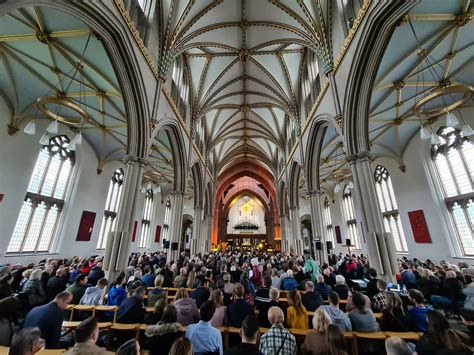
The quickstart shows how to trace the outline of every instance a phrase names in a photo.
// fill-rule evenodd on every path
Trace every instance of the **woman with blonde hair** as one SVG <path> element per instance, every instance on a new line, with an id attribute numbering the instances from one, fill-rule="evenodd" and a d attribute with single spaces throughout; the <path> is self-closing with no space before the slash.
<path id="1" fill-rule="evenodd" d="M 190 289 L 193 289 L 196 281 L 196 273 L 194 269 L 189 272 L 188 277 L 186 283 L 186 287 Z"/>
<path id="2" fill-rule="evenodd" d="M 332 321 L 330 317 L 327 312 L 319 308 L 314 313 L 312 321 L 313 329 L 309 330 L 302 346 L 301 345 L 301 350 L 304 355 L 320 355 L 327 354 L 328 350 L 326 342 L 326 335 L 328 326 L 332 324 Z"/>
<path id="3" fill-rule="evenodd" d="M 195 299 L 189 297 L 188 291 L 184 288 L 179 288 L 175 296 L 174 305 L 176 307 L 177 315 L 177 320 L 181 325 L 186 326 L 195 323 L 199 321 L 199 313 Z"/>
<path id="4" fill-rule="evenodd" d="M 210 300 L 215 303 L 215 311 L 213 316 L 210 322 L 213 327 L 227 326 L 227 308 L 224 304 L 224 298 L 223 294 L 221 290 L 215 290 L 211 293 Z"/>
<path id="5" fill-rule="evenodd" d="M 189 339 L 185 337 L 181 337 L 176 340 L 173 344 L 169 353 L 169 355 L 193 355 L 193 352 L 192 345 Z"/>
<path id="6" fill-rule="evenodd" d="M 298 291 L 294 291 L 292 292 L 287 292 L 287 299 L 289 306 L 287 310 L 287 318 L 288 328 L 306 329 L 310 328 L 309 327 L 309 323 L 306 308 L 302 305 L 301 297 Z"/>
<path id="7" fill-rule="evenodd" d="M 390 291 L 385 291 L 384 294 L 385 302 L 385 306 L 382 312 L 383 316 L 380 325 L 382 331 L 405 332 L 409 330 L 408 323 L 409 325 L 409 320 L 404 308 L 403 303 L 401 299 L 397 293 Z"/>
<path id="8" fill-rule="evenodd" d="M 325 343 L 327 348 L 327 353 L 333 355 L 347 355 L 346 348 L 346 343 L 344 335 L 339 326 L 334 324 L 330 324 L 327 329 L 326 334 L 326 339 Z"/>
<path id="9" fill-rule="evenodd" d="M 151 307 L 155 305 L 159 299 L 164 299 L 165 301 L 165 306 L 168 304 L 167 299 L 168 301 L 167 294 L 168 296 L 167 290 L 163 289 L 162 287 L 164 280 L 164 276 L 162 275 L 157 275 L 155 278 L 154 283 L 155 287 L 151 289 L 148 293 L 148 296 L 147 305 Z"/>

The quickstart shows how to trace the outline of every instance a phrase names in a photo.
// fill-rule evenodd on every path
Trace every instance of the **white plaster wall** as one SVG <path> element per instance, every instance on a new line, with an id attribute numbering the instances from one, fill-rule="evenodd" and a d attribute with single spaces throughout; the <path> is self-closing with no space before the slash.
<path id="1" fill-rule="evenodd" d="M 84 138 L 82 145 L 78 146 L 76 153 L 76 161 L 68 188 L 60 224 L 51 253 L 62 257 L 81 256 L 97 254 L 96 246 L 104 209 L 108 186 L 113 171 L 122 164 L 118 162 L 110 163 L 105 166 L 101 175 L 96 175 L 97 161 L 95 154 Z M 20 131 L 13 136 L 9 136 L 7 131 L 6 122 L 9 115 L 6 111 L 4 103 L 0 101 L 0 167 L 0 193 L 6 194 L 0 206 L 0 263 L 10 263 L 36 261 L 49 256 L 44 254 L 36 255 L 6 256 L 5 254 L 24 198 L 32 171 L 41 147 L 38 142 L 49 121 L 38 121 L 36 135 L 32 136 L 27 135 Z M 95 212 L 96 216 L 91 241 L 87 242 L 75 242 L 76 237 L 83 210 Z M 73 134 L 66 127 L 60 126 L 60 134 L 65 134 L 72 138 Z"/>

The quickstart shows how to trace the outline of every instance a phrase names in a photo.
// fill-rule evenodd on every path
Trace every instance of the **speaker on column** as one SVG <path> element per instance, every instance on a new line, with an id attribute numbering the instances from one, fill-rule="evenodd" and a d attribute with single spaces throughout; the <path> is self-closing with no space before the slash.
<path id="1" fill-rule="evenodd" d="M 318 240 L 315 242 L 316 250 L 322 250 L 322 245 L 321 241 Z"/>
<path id="2" fill-rule="evenodd" d="M 172 242 L 171 245 L 171 250 L 174 251 L 178 250 L 178 242 Z"/>
<path id="3" fill-rule="evenodd" d="M 351 246 L 351 239 L 350 238 L 346 238 L 346 246 L 349 247 Z"/>
<path id="4" fill-rule="evenodd" d="M 170 247 L 170 242 L 166 240 L 164 240 L 163 243 L 163 248 L 165 249 L 169 249 Z"/>
<path id="5" fill-rule="evenodd" d="M 332 241 L 326 241 L 326 246 L 328 253 L 333 249 Z"/>

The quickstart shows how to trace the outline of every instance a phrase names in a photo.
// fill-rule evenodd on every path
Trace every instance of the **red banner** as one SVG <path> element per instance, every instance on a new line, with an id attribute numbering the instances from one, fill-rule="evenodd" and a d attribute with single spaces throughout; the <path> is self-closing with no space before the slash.
<path id="1" fill-rule="evenodd" d="M 158 225 L 156 227 L 155 242 L 158 243 L 160 242 L 161 233 L 161 229 L 162 227 Z"/>
<path id="2" fill-rule="evenodd" d="M 426 222 L 423 210 L 414 211 L 408 212 L 408 216 L 410 221 L 411 226 L 415 242 L 418 243 L 432 243 L 429 232 Z"/>
<path id="3" fill-rule="evenodd" d="M 134 223 L 132 237 L 132 242 L 135 242 L 136 238 L 137 227 L 138 223 L 136 220 Z"/>
<path id="4" fill-rule="evenodd" d="M 96 213 L 88 211 L 83 211 L 77 234 L 76 241 L 90 241 L 92 233 L 93 227 L 95 221 Z"/>

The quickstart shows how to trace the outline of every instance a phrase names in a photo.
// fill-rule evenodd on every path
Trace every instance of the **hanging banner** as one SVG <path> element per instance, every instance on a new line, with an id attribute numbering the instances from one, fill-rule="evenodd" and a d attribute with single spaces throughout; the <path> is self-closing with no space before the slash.
<path id="1" fill-rule="evenodd" d="M 412 230 L 415 242 L 418 243 L 432 243 L 423 210 L 414 211 L 408 212 L 408 215 Z"/>
<path id="2" fill-rule="evenodd" d="M 76 241 L 90 241 L 93 229 L 93 226 L 95 221 L 96 213 L 88 211 L 83 211 L 77 234 Z"/>

